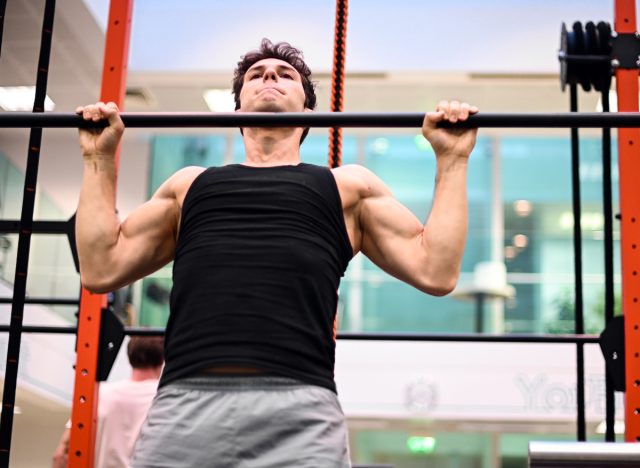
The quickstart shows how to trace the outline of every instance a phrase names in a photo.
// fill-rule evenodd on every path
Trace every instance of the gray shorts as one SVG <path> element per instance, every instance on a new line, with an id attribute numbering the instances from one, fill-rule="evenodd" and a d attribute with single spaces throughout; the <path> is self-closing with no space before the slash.
<path id="1" fill-rule="evenodd" d="M 162 467 L 181 468 L 339 468 L 350 467 L 346 426 L 343 413 L 335 393 L 327 389 L 280 377 L 224 377 L 211 375 L 183 379 L 160 388 L 137 440 L 131 466 L 135 468 L 158 468 Z"/>

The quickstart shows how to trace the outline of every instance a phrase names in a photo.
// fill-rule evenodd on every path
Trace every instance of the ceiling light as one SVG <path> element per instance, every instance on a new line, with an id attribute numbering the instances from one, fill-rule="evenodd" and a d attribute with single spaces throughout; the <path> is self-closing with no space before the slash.
<path id="1" fill-rule="evenodd" d="M 32 111 L 35 98 L 35 86 L 15 86 L 13 87 L 0 87 L 0 108 L 6 111 Z M 52 111 L 56 106 L 49 96 L 45 96 L 45 111 Z"/>
<path id="2" fill-rule="evenodd" d="M 522 234 L 516 234 L 513 238 L 513 244 L 516 248 L 523 249 L 527 247 L 528 243 L 528 238 L 526 235 Z"/>
<path id="3" fill-rule="evenodd" d="M 517 215 L 521 217 L 525 217 L 529 215 L 533 208 L 531 202 L 527 200 L 516 200 L 513 204 L 514 209 Z"/>
<path id="4" fill-rule="evenodd" d="M 208 89 L 203 94 L 204 99 L 209 109 L 213 112 L 235 112 L 235 101 L 231 89 Z"/>
<path id="5" fill-rule="evenodd" d="M 388 139 L 384 138 L 380 137 L 382 138 L 376 138 L 373 142 L 372 148 L 374 153 L 378 154 L 379 155 L 383 155 L 388 152 L 389 147 L 389 143 Z"/>

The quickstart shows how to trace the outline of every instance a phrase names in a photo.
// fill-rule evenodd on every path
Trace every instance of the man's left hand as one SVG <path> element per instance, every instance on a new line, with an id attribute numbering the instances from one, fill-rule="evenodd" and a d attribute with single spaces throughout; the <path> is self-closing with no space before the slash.
<path id="1" fill-rule="evenodd" d="M 424 136 L 430 143 L 437 157 L 457 157 L 468 158 L 475 144 L 477 132 L 477 129 L 472 129 L 452 128 L 446 129 L 437 127 L 437 124 L 444 121 L 448 121 L 454 123 L 467 120 L 469 116 L 478 112 L 478 108 L 467 103 L 461 103 L 458 101 L 441 101 L 437 106 L 435 112 L 430 112 L 426 114 L 423 124 L 422 131 Z"/>

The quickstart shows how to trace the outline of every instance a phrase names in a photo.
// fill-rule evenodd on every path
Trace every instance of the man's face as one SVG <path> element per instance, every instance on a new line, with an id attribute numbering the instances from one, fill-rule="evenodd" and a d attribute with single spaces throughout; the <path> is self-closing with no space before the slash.
<path id="1" fill-rule="evenodd" d="M 242 88 L 240 94 L 240 100 L 241 106 L 239 111 L 248 112 L 300 112 L 304 110 L 305 95 L 300 74 L 287 62 L 273 58 L 267 58 L 259 61 L 252 65 L 245 74 Z"/>

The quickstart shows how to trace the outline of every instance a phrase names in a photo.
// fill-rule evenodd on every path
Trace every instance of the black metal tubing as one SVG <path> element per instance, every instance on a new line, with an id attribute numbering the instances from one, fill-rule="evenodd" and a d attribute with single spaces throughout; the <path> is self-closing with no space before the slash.
<path id="1" fill-rule="evenodd" d="M 25 298 L 24 303 L 27 304 L 53 305 L 72 305 L 79 306 L 79 299 L 67 298 Z M 12 298 L 0 298 L 0 304 L 10 304 L 13 302 Z"/>
<path id="2" fill-rule="evenodd" d="M 577 128 L 571 128 L 571 162 L 572 184 L 572 203 L 574 223 L 573 232 L 574 256 L 575 296 L 575 334 L 584 334 L 583 301 L 582 264 L 582 256 L 581 203 L 580 176 L 579 166 L 580 162 L 579 151 L 579 137 Z M 577 375 L 577 440 L 586 441 L 585 387 L 584 382 L 584 349 L 582 343 L 576 343 Z M 570 104 L 571 112 L 577 112 L 578 108 L 577 91 L 577 84 L 570 84 Z"/>
<path id="3" fill-rule="evenodd" d="M 68 221 L 33 221 L 31 232 L 33 234 L 67 234 L 69 229 L 68 225 Z M 20 232 L 20 220 L 0 220 L 0 233 L 8 234 Z"/>
<path id="4" fill-rule="evenodd" d="M 75 213 L 68 221 L 32 221 L 31 234 L 64 234 L 68 239 L 76 271 L 79 272 L 79 263 L 77 249 L 75 239 Z M 0 220 L 0 234 L 20 233 L 20 221 L 16 220 Z"/>
<path id="5" fill-rule="evenodd" d="M 6 361 L 5 377 L 3 390 L 2 411 L 0 418 L 0 466 L 9 466 L 15 401 L 20 352 L 22 330 L 31 234 L 33 218 L 42 132 L 42 128 L 32 128 L 30 133 L 27 162 L 26 166 L 15 274 Z M 33 115 L 44 112 L 44 108 L 51 51 L 53 26 L 55 13 L 55 0 L 46 0 L 44 8 L 39 56 L 38 60 Z"/>
<path id="6" fill-rule="evenodd" d="M 425 113 L 252 113 L 125 113 L 121 114 L 125 126 L 132 128 L 182 128 L 211 127 L 224 128 L 247 127 L 278 127 L 299 126 L 324 128 L 328 127 L 387 128 L 417 128 L 422 126 Z M 640 128 L 640 113 L 629 112 L 623 113 L 588 113 L 479 113 L 470 117 L 467 121 L 454 124 L 442 124 L 446 127 L 471 128 L 479 127 L 494 128 Z M 98 128 L 107 125 L 104 121 L 96 123 L 83 120 L 80 116 L 70 113 L 52 113 L 6 112 L 0 114 L 0 128 Z"/>
<path id="7" fill-rule="evenodd" d="M 31 234 L 67 234 L 69 230 L 69 221 L 34 221 L 31 227 Z M 16 219 L 4 219 L 0 221 L 0 234 L 16 234 L 20 232 L 20 221 Z"/>
<path id="8" fill-rule="evenodd" d="M 57 334 L 76 334 L 77 330 L 77 327 L 71 326 L 63 327 L 65 326 L 50 326 L 28 325 L 23 325 L 22 330 L 23 333 L 34 333 Z M 3 333 L 9 331 L 10 326 L 6 325 L 0 325 L 0 333 Z"/>
<path id="9" fill-rule="evenodd" d="M 442 334 L 398 333 L 356 333 L 345 332 L 336 334 L 338 339 L 349 340 L 376 341 L 422 341 L 445 342 L 470 342 L 493 343 L 598 343 L 599 337 L 595 335 L 546 335 L 524 334 L 485 335 L 475 334 Z"/>
<path id="10" fill-rule="evenodd" d="M 573 344 L 577 343 L 588 344 L 597 344 L 599 340 L 598 335 L 546 335 L 524 334 L 487 335 L 471 334 L 440 334 L 418 333 L 359 333 L 343 332 L 337 334 L 337 338 L 341 340 L 372 341 L 406 341 L 429 342 L 470 342 L 493 343 L 540 343 Z M 68 334 L 76 333 L 77 328 L 73 326 L 64 327 L 50 326 L 23 326 L 23 333 L 45 333 Z M 164 328 L 153 328 L 125 327 L 125 335 L 136 336 L 159 336 L 164 335 Z M 9 326 L 0 324 L 0 333 L 9 331 Z"/>
<path id="11" fill-rule="evenodd" d="M 603 129 L 602 143 L 603 193 L 604 240 L 605 299 L 605 314 L 604 328 L 614 318 L 614 263 L 613 252 L 614 248 L 613 239 L 613 212 L 611 158 L 611 129 Z M 606 421 L 605 442 L 615 442 L 615 433 L 614 429 L 615 419 L 615 401 L 613 384 L 608 362 L 605 358 L 605 405 Z M 603 112 L 610 112 L 609 97 L 609 89 L 601 93 Z"/>
<path id="12" fill-rule="evenodd" d="M 6 10 L 7 0 L 0 0 L 0 57 L 1 55 L 2 46 L 3 34 L 4 24 L 5 14 Z"/>

